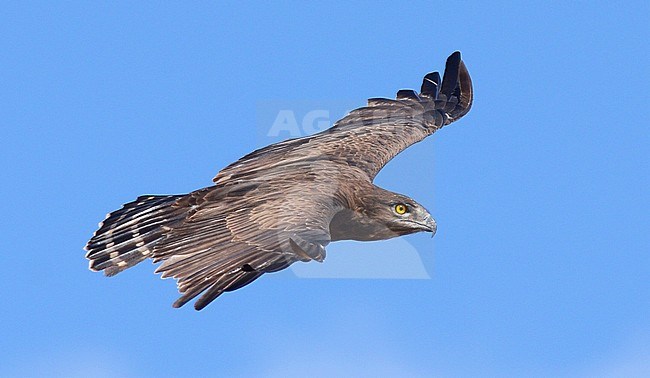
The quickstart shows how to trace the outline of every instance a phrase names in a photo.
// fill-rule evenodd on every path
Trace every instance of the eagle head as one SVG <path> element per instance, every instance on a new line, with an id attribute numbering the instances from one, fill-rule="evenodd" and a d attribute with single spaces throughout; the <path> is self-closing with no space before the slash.
<path id="1" fill-rule="evenodd" d="M 406 235 L 423 231 L 435 234 L 437 227 L 435 220 L 426 208 L 407 196 L 389 192 L 390 194 L 385 194 L 380 197 L 370 206 L 364 209 L 367 216 L 376 222 L 378 227 L 377 232 L 384 235 L 386 239 L 392 237 Z M 385 229 L 383 233 L 381 225 Z"/>
<path id="2" fill-rule="evenodd" d="M 426 208 L 407 196 L 385 190 L 375 186 L 374 190 L 365 193 L 359 197 L 354 210 L 346 209 L 336 214 L 330 224 L 330 233 L 333 241 L 338 240 L 357 240 L 361 241 L 382 240 L 423 231 L 435 234 L 438 225 Z"/>

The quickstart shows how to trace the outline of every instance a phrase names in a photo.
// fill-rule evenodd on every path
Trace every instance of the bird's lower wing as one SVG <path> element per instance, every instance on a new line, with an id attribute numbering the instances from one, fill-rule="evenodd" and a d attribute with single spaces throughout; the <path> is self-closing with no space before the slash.
<path id="1" fill-rule="evenodd" d="M 325 246 L 330 242 L 329 223 L 337 207 L 326 189 L 302 189 L 302 193 L 296 191 L 295 185 L 280 182 L 247 183 L 245 189 L 240 186 L 207 188 L 190 194 L 180 205 L 191 209 L 187 218 L 177 224 L 169 225 L 166 236 L 154 249 L 152 258 L 163 263 L 156 269 L 164 277 L 174 277 L 177 281 L 179 290 L 183 295 L 174 303 L 174 307 L 180 307 L 198 295 L 204 293 L 195 304 L 195 309 L 200 310 L 224 292 L 238 289 L 253 281 L 264 273 L 273 272 L 286 268 L 296 261 L 322 261 L 325 256 Z"/>

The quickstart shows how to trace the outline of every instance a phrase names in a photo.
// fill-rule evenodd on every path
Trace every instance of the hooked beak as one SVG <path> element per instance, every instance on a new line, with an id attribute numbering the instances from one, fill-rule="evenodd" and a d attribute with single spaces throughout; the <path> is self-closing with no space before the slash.
<path id="1" fill-rule="evenodd" d="M 433 238 L 437 230 L 437 224 L 434 218 L 429 215 L 427 215 L 425 219 L 421 222 L 417 222 L 418 226 L 420 226 L 422 230 L 423 231 L 427 232 L 431 232 Z"/>
<path id="2" fill-rule="evenodd" d="M 427 230 L 429 232 L 431 232 L 431 236 L 432 238 L 435 234 L 437 230 L 437 224 L 434 218 L 430 216 L 428 216 L 426 220 Z"/>

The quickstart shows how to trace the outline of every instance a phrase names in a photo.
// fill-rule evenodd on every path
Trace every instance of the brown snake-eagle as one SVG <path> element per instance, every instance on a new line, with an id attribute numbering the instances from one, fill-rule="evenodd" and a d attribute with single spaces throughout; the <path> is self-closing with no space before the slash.
<path id="1" fill-rule="evenodd" d="M 108 215 L 85 247 L 91 269 L 112 276 L 148 258 L 163 263 L 155 270 L 164 276 L 176 278 L 181 296 L 173 305 L 178 308 L 203 292 L 194 306 L 199 311 L 224 292 L 239 289 L 266 273 L 281 270 L 298 261 L 323 261 L 328 243 L 339 240 L 381 240 L 422 231 L 436 233 L 436 223 L 427 210 L 411 198 L 374 186 L 373 179 L 386 163 L 406 148 L 465 115 L 472 105 L 473 93 L 471 79 L 458 51 L 447 58 L 443 80 L 437 72 L 426 74 L 419 94 L 411 90 L 399 90 L 395 99 L 372 98 L 367 106 L 352 111 L 327 130 L 313 135 L 284 141 L 254 151 L 220 171 L 214 179 L 214 185 L 184 195 L 149 195 L 140 197 Z"/>

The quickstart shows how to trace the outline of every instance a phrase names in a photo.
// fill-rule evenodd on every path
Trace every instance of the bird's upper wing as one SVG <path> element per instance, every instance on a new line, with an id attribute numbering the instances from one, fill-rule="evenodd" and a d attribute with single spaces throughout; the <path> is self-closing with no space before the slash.
<path id="1" fill-rule="evenodd" d="M 168 225 L 165 238 L 154 249 L 152 257 L 155 261 L 164 261 L 156 271 L 163 273 L 163 277 L 174 277 L 178 282 L 179 291 L 184 295 L 173 305 L 178 308 L 199 294 L 205 292 L 195 304 L 195 308 L 200 310 L 225 291 L 235 290 L 251 282 L 264 273 L 284 269 L 296 261 L 323 260 L 325 256 L 325 246 L 330 242 L 329 223 L 335 213 L 342 208 L 334 192 L 337 184 L 327 181 L 336 174 L 327 171 L 333 167 L 316 168 L 304 165 L 293 170 L 267 171 L 256 180 L 234 185 L 209 187 L 192 193 L 180 200 L 175 206 L 188 207 L 188 215 L 177 223 Z M 318 180 L 309 180 L 309 175 L 317 176 Z"/>
<path id="2" fill-rule="evenodd" d="M 458 120 L 470 110 L 473 99 L 473 92 L 471 78 L 461 58 L 460 52 L 456 51 L 447 60 L 444 75 L 442 81 L 438 72 L 429 73 L 424 77 L 420 93 L 410 90 L 399 90 L 395 100 L 378 98 L 368 100 L 368 106 L 353 110 L 329 129 L 314 135 L 298 139 L 294 139 L 271 145 L 251 153 L 222 170 L 214 179 L 215 184 L 226 184 L 242 178 L 253 177 L 269 167 L 285 166 L 297 162 L 327 160 L 343 163 L 359 168 L 371 181 L 387 162 L 409 146 L 425 138 L 444 126 Z"/>

